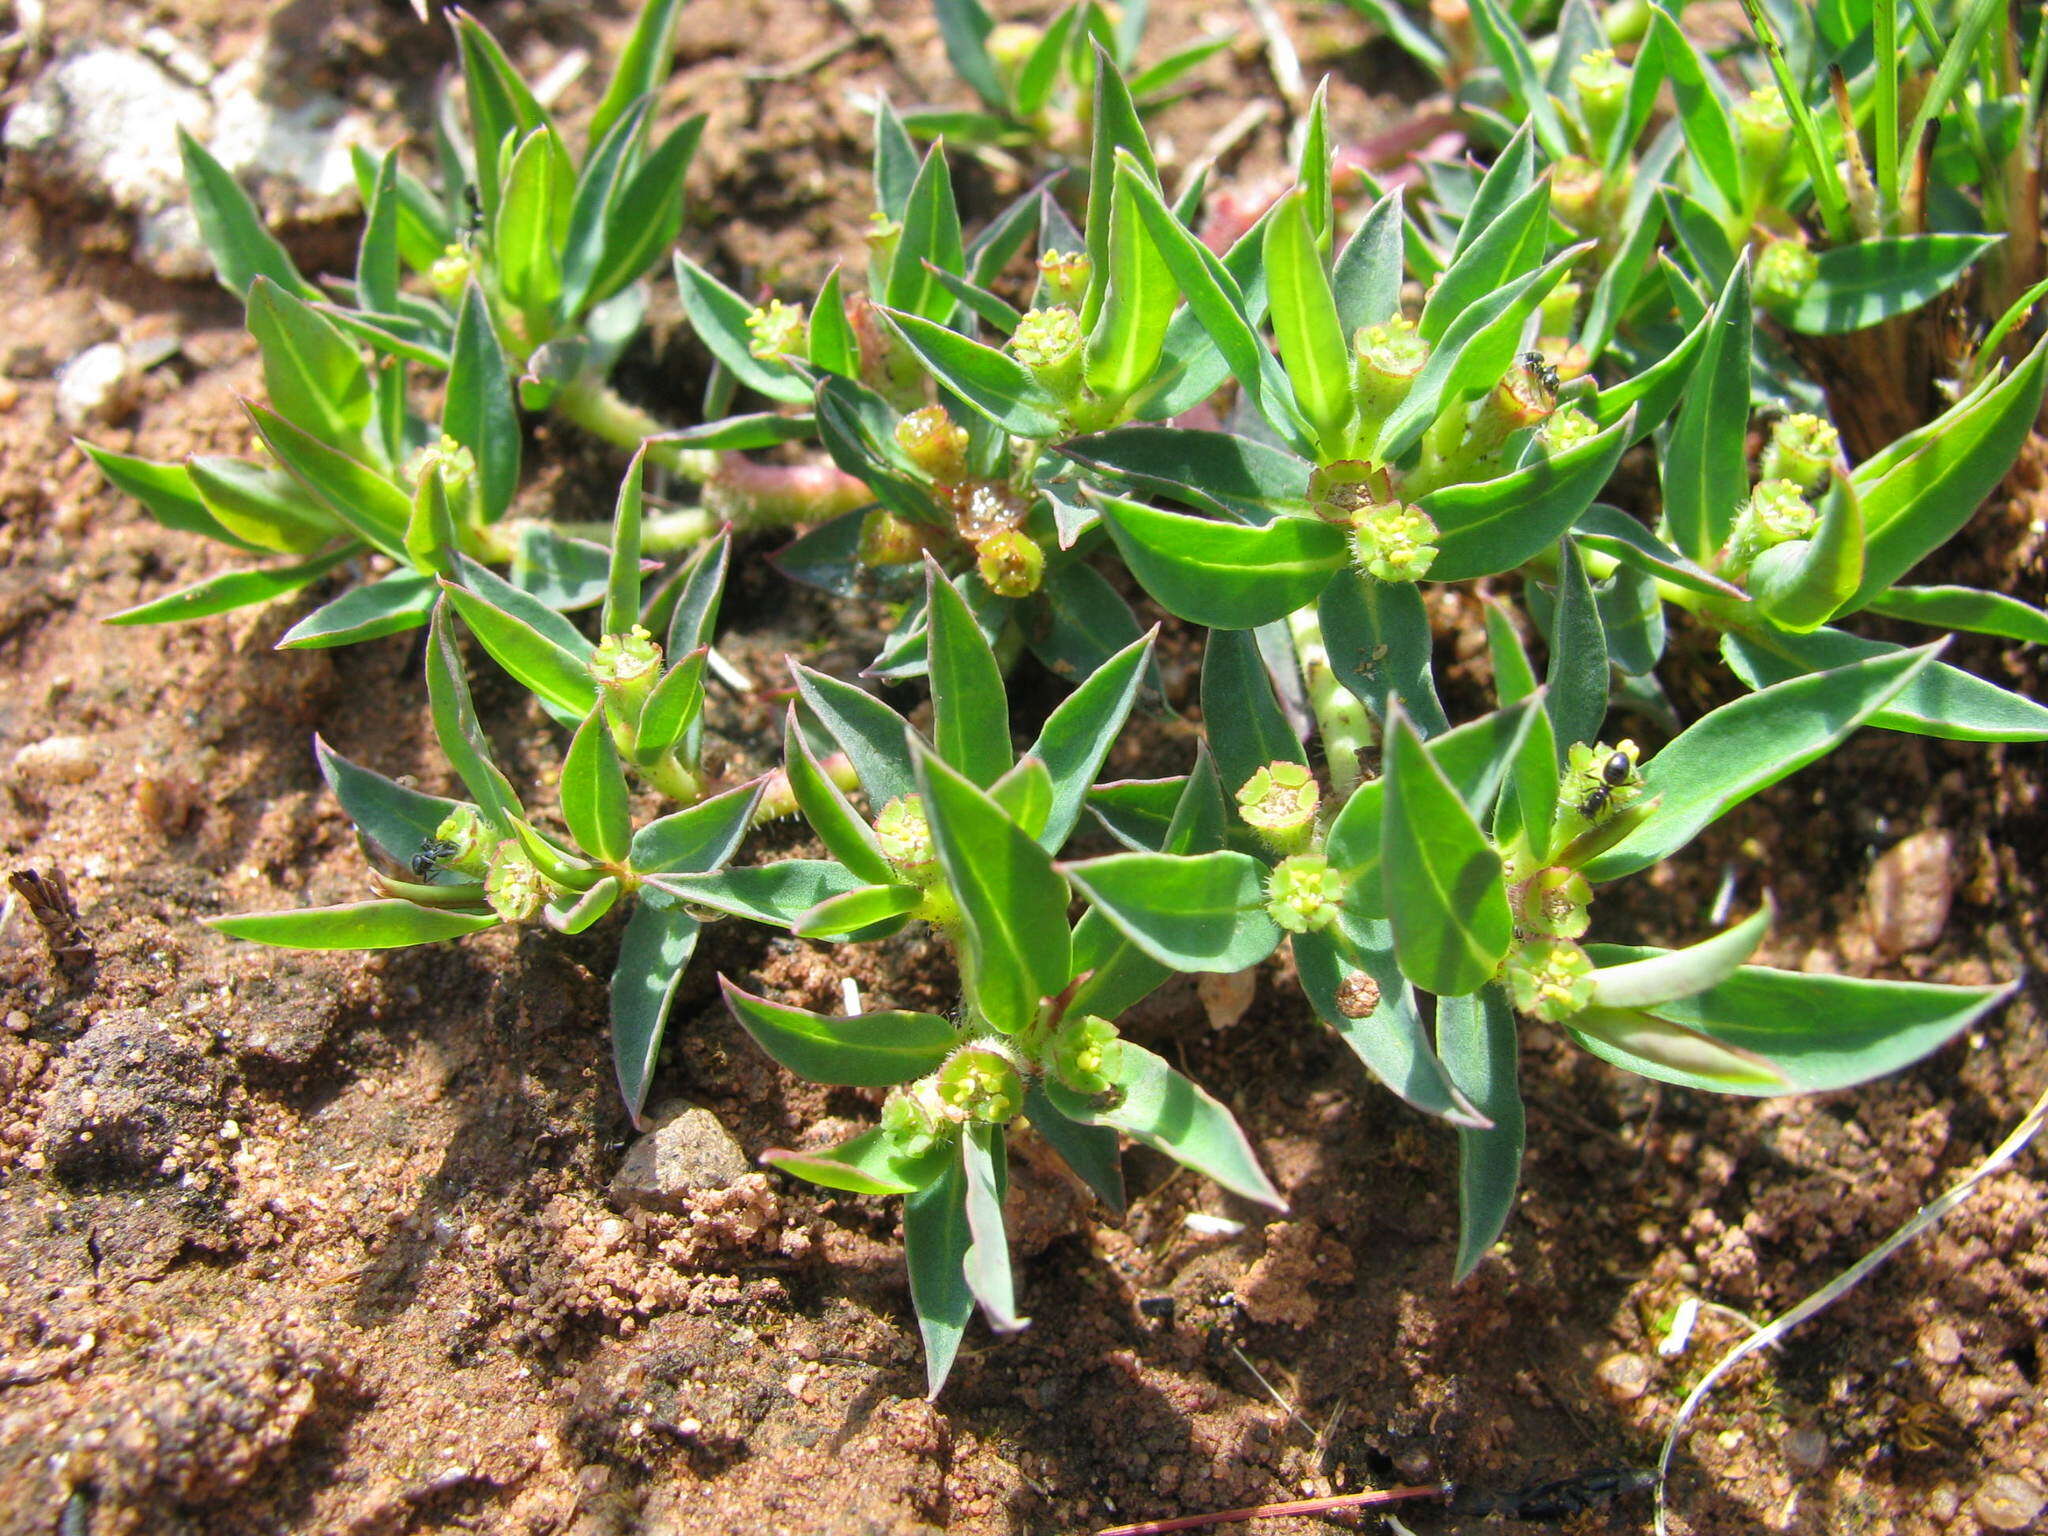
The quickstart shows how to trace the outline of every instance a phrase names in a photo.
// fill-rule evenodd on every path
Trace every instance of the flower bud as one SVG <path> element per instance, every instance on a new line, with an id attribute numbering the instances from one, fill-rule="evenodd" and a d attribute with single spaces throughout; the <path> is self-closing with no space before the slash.
<path id="1" fill-rule="evenodd" d="M 1818 260 L 1804 242 L 1794 239 L 1777 239 L 1767 244 L 1757 258 L 1754 279 L 1754 294 L 1759 302 L 1771 308 L 1793 305 L 1806 294 L 1818 277 Z"/>
<path id="2" fill-rule="evenodd" d="M 1040 297 L 1047 305 L 1067 307 L 1078 311 L 1083 305 L 1092 277 L 1092 259 L 1086 252 L 1048 251 L 1039 257 Z"/>
<path id="3" fill-rule="evenodd" d="M 1257 770 L 1237 791 L 1236 800 L 1242 819 L 1270 845 L 1282 853 L 1304 852 L 1312 835 L 1321 791 L 1307 766 L 1280 759 Z"/>
<path id="4" fill-rule="evenodd" d="M 1013 85 L 1016 76 L 1045 35 L 1041 28 L 1022 22 L 1007 22 L 991 28 L 984 42 L 985 51 L 1006 85 Z"/>
<path id="5" fill-rule="evenodd" d="M 534 917 L 554 894 L 554 889 L 533 863 L 515 837 L 500 840 L 490 856 L 485 876 L 485 899 L 501 919 L 508 922 L 527 921 Z"/>
<path id="6" fill-rule="evenodd" d="M 923 407 L 904 416 L 895 426 L 896 441 L 917 468 L 935 482 L 953 482 L 966 478 L 969 435 L 966 429 L 954 422 L 942 406 L 934 404 Z"/>
<path id="7" fill-rule="evenodd" d="M 1599 165 L 1583 156 L 1567 155 L 1557 162 L 1552 172 L 1551 195 L 1551 211 L 1569 228 L 1582 235 L 1598 235 L 1602 232 L 1605 178 Z"/>
<path id="8" fill-rule="evenodd" d="M 970 542 L 978 543 L 1006 530 L 1016 529 L 1029 513 L 1029 502 L 1002 480 L 977 480 L 954 483 L 937 488 L 936 499 L 953 514 L 959 534 Z"/>
<path id="9" fill-rule="evenodd" d="M 891 1089 L 883 1104 L 880 1121 L 883 1134 L 906 1156 L 916 1157 L 928 1152 L 952 1129 L 952 1121 L 932 1079 L 924 1079 L 913 1085 Z"/>
<path id="10" fill-rule="evenodd" d="M 1762 87 L 1752 91 L 1734 105 L 1731 115 L 1735 125 L 1740 164 L 1746 185 L 1761 190 L 1768 189 L 1775 180 L 1791 141 L 1792 126 L 1782 95 L 1774 87 Z"/>
<path id="11" fill-rule="evenodd" d="M 766 306 L 756 307 L 745 318 L 745 326 L 750 335 L 749 351 L 752 356 L 763 361 L 776 361 L 786 357 L 804 357 L 807 351 L 807 328 L 804 308 L 773 298 Z"/>
<path id="12" fill-rule="evenodd" d="M 1316 515 L 1326 522 L 1347 525 L 1361 509 L 1393 500 L 1391 480 L 1384 468 L 1366 460 L 1341 460 L 1316 467 L 1308 478 L 1307 497 Z"/>
<path id="13" fill-rule="evenodd" d="M 424 445 L 407 457 L 401 469 L 401 476 L 407 485 L 417 487 L 430 472 L 438 471 L 446 494 L 453 505 L 464 494 L 476 474 L 476 460 L 470 449 L 444 432 L 435 442 Z"/>
<path id="14" fill-rule="evenodd" d="M 1518 946 L 1506 959 L 1505 978 L 1516 1009 L 1546 1022 L 1560 1022 L 1584 1010 L 1592 1002 L 1595 966 L 1582 947 L 1568 940 L 1544 940 Z"/>
<path id="15" fill-rule="evenodd" d="M 1411 321 L 1397 317 L 1381 323 L 1360 327 L 1353 336 L 1353 393 L 1362 431 L 1374 431 L 1401 404 L 1429 358 L 1430 348 Z"/>
<path id="16" fill-rule="evenodd" d="M 859 563 L 867 568 L 914 563 L 923 554 L 923 543 L 916 525 L 888 510 L 877 508 L 866 514 L 862 521 L 857 556 Z"/>
<path id="17" fill-rule="evenodd" d="M 1613 126 L 1619 119 L 1629 92 L 1631 73 L 1628 67 L 1618 63 L 1611 48 L 1586 53 L 1570 71 L 1570 80 L 1580 104 L 1582 122 L 1594 144 L 1604 144 Z"/>
<path id="18" fill-rule="evenodd" d="M 892 866 L 914 884 L 924 885 L 940 876 L 936 852 L 920 796 L 913 792 L 890 800 L 875 821 L 875 831 L 880 849 Z"/>
<path id="19" fill-rule="evenodd" d="M 590 679 L 607 692 L 642 692 L 653 685 L 662 673 L 662 645 L 640 625 L 635 625 L 624 635 L 606 635 L 590 654 Z"/>
<path id="20" fill-rule="evenodd" d="M 991 1043 L 980 1043 L 957 1050 L 939 1070 L 936 1081 L 938 1096 L 954 1118 L 996 1124 L 1006 1123 L 1021 1111 L 1025 1088 L 1019 1072 L 1007 1054 Z"/>
<path id="21" fill-rule="evenodd" d="M 1533 934 L 1560 939 L 1577 939 L 1585 933 L 1590 923 L 1591 888 L 1584 875 L 1572 868 L 1549 867 L 1539 871 L 1520 891 L 1520 925 Z"/>
<path id="22" fill-rule="evenodd" d="M 1819 514 L 1793 481 L 1782 479 L 1760 481 L 1737 514 L 1722 564 L 1724 571 L 1737 577 L 1746 573 L 1762 553 L 1781 544 L 1811 537 L 1818 524 Z"/>
<path id="23" fill-rule="evenodd" d="M 1003 598 L 1021 599 L 1037 591 L 1042 580 L 1046 557 L 1039 545 L 1027 535 L 1015 529 L 1005 529 L 980 542 L 977 557 L 977 571 L 991 591 Z"/>
<path id="24" fill-rule="evenodd" d="M 1433 520 L 1419 508 L 1402 502 L 1364 507 L 1352 516 L 1350 541 L 1354 563 L 1367 575 L 1386 582 L 1415 582 L 1425 577 L 1437 556 L 1439 530 Z"/>
<path id="25" fill-rule="evenodd" d="M 1831 470 L 1842 454 L 1838 431 L 1824 419 L 1804 412 L 1780 417 L 1760 458 L 1759 469 L 1763 481 L 1789 481 L 1809 497 L 1817 494 L 1827 485 Z"/>
<path id="26" fill-rule="evenodd" d="M 1113 1087 L 1120 1037 L 1113 1023 L 1098 1016 L 1090 1015 L 1065 1021 L 1053 1036 L 1050 1047 L 1050 1065 L 1053 1075 L 1060 1083 L 1076 1092 L 1091 1095 L 1105 1092 Z"/>
<path id="27" fill-rule="evenodd" d="M 1548 454 L 1559 454 L 1583 443 L 1598 435 L 1599 426 L 1584 414 L 1576 402 L 1563 404 L 1545 420 L 1538 432 L 1538 439 Z"/>
<path id="28" fill-rule="evenodd" d="M 1266 913 L 1277 925 L 1290 932 L 1302 933 L 1329 928 L 1337 921 L 1346 881 L 1321 855 L 1297 854 L 1282 860 L 1268 875 Z"/>
<path id="29" fill-rule="evenodd" d="M 1560 784 L 1559 803 L 1587 823 L 1597 823 L 1636 800 L 1643 782 L 1637 767 L 1639 751 L 1632 740 L 1624 739 L 1614 746 L 1576 742 L 1569 748 L 1565 773 Z"/>
<path id="30" fill-rule="evenodd" d="M 474 272 L 474 264 L 470 252 L 462 245 L 449 243 L 428 269 L 427 280 L 433 291 L 444 299 L 455 300 L 464 291 Z"/>
<path id="31" fill-rule="evenodd" d="M 1085 335 L 1078 312 L 1062 304 L 1026 311 L 1008 342 L 1012 353 L 1052 395 L 1062 400 L 1072 400 L 1079 388 L 1085 341 Z"/>

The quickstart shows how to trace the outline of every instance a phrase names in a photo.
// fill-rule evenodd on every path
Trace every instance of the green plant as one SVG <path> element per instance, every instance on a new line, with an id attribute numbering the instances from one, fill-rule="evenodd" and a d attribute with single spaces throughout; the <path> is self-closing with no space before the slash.
<path id="1" fill-rule="evenodd" d="M 933 8 L 953 69 L 980 101 L 980 110 L 921 108 L 904 113 L 904 125 L 918 137 L 943 137 L 957 146 L 1003 146 L 1038 143 L 1072 159 L 1086 159 L 1091 139 L 1090 103 L 1098 48 L 1127 79 L 1137 110 L 1148 116 L 1176 98 L 1178 86 L 1192 70 L 1230 45 L 1228 33 L 1211 36 L 1140 70 L 1137 57 L 1150 14 L 1149 0 L 1131 0 L 1113 8 L 1095 0 L 1072 0 L 1042 26 L 1021 22 L 997 22 L 980 0 L 933 0 Z"/>
<path id="2" fill-rule="evenodd" d="M 1113 1019 L 1157 986 L 1167 973 L 1099 917 L 1069 925 L 1069 887 L 1053 860 L 1083 812 L 1085 796 L 1137 698 L 1150 654 L 1150 636 L 1126 646 L 1053 711 L 1031 748 L 1015 754 L 1001 669 L 972 612 L 935 564 L 928 563 L 933 734 L 929 743 L 884 703 L 852 686 L 800 667 L 787 735 L 786 772 L 794 798 L 831 857 L 649 882 L 676 899 L 829 940 L 878 940 L 914 921 L 927 922 L 959 959 L 962 1000 L 952 1017 L 897 1009 L 834 1019 L 725 986 L 732 1013 L 772 1057 L 813 1082 L 892 1089 L 877 1127 L 827 1151 L 771 1153 L 773 1165 L 831 1189 L 905 1197 L 905 1247 L 933 1393 L 944 1381 L 975 1303 L 999 1332 L 1022 1327 L 1003 1227 L 1005 1129 L 1023 1117 L 1112 1208 L 1122 1206 L 1117 1134 L 1144 1141 L 1245 1197 L 1277 1207 L 1281 1203 L 1227 1109 L 1153 1053 L 1119 1036 Z M 1223 835 L 1222 807 L 1213 774 L 1189 781 L 1166 840 L 1193 853 Z M 851 759 L 871 809 L 864 818 L 818 768 L 813 732 Z"/>
<path id="3" fill-rule="evenodd" d="M 505 923 L 541 922 L 563 933 L 582 933 L 622 903 L 631 909 L 611 983 L 612 1044 L 620 1091 L 632 1117 L 641 1113 L 674 992 L 696 943 L 700 921 L 659 884 L 670 874 L 696 875 L 723 867 L 755 821 L 788 811 L 776 803 L 787 791 L 762 778 L 713 794 L 700 763 L 704 673 L 728 558 L 726 538 L 707 543 L 675 577 L 642 600 L 639 542 L 642 460 L 637 457 L 620 494 L 602 613 L 604 639 L 594 646 L 559 615 L 471 561 L 452 563 L 440 574 L 427 645 L 427 677 L 433 723 L 442 754 L 468 792 L 467 801 L 422 793 L 346 760 L 321 741 L 315 751 L 324 777 L 364 842 L 375 898 L 337 906 L 219 918 L 211 925 L 230 936 L 284 947 L 359 950 L 404 947 L 467 935 Z M 474 705 L 454 634 L 458 613 L 491 651 L 552 712 L 575 726 L 557 778 L 560 836 L 536 823 L 494 758 Z M 631 777 L 684 807 L 635 825 Z"/>
<path id="4" fill-rule="evenodd" d="M 1734 806 L 1825 753 L 1899 695 L 1932 661 L 1931 650 L 1878 657 L 1771 687 L 1705 715 L 1652 756 L 1594 740 L 1606 711 L 1604 665 L 1591 698 L 1570 647 L 1592 605 L 1582 581 L 1559 621 L 1562 660 L 1540 688 L 1505 610 L 1488 611 L 1501 711 L 1428 738 L 1397 702 L 1385 712 L 1378 776 L 1326 798 L 1281 711 L 1248 635 L 1212 633 L 1202 682 L 1208 741 L 1236 802 L 1235 845 L 1191 853 L 1156 838 L 1160 810 L 1185 791 L 1171 781 L 1098 791 L 1098 809 L 1133 851 L 1077 862 L 1065 871 L 1093 908 L 1151 959 L 1182 972 L 1231 972 L 1259 963 L 1285 941 L 1308 1000 L 1382 1082 L 1410 1103 L 1458 1125 L 1462 1157 L 1458 1274 L 1469 1272 L 1500 1233 L 1514 1202 L 1525 1124 L 1516 1079 L 1517 1014 L 1562 1027 L 1594 1054 L 1648 1077 L 1714 1091 L 1765 1094 L 1844 1087 L 1899 1068 L 1959 1032 L 2011 993 L 2009 988 L 1949 988 L 1783 972 L 1745 964 L 1766 933 L 1770 904 L 1725 932 L 1680 952 L 1585 943 L 1595 886 L 1667 859 Z"/>

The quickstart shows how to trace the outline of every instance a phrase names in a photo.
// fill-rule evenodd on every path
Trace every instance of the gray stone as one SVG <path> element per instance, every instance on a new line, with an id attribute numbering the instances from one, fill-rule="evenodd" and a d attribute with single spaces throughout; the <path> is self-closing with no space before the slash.
<path id="1" fill-rule="evenodd" d="M 1929 948 L 1939 940 L 1950 912 L 1955 882 L 1953 837 L 1944 829 L 1927 829 L 1907 837 L 1880 856 L 1872 867 L 1866 886 L 1866 903 L 1872 934 L 1880 950 L 1892 958 Z"/>
<path id="2" fill-rule="evenodd" d="M 183 201 L 183 174 L 176 128 L 203 133 L 211 113 L 206 95 L 177 81 L 152 60 L 118 48 L 96 45 L 57 60 L 33 83 L 25 99 L 8 116 L 4 131 L 5 147 L 33 160 L 44 174 L 93 192 L 124 209 L 147 212 Z"/>
<path id="3" fill-rule="evenodd" d="M 82 48 L 50 64 L 7 118 L 0 138 L 41 181 L 98 199 L 135 216 L 137 256 L 165 278 L 198 279 L 212 276 L 212 265 L 188 202 L 176 129 L 184 128 L 203 141 L 227 170 L 259 193 L 269 219 L 320 219 L 345 215 L 357 204 L 349 146 L 370 143 L 370 123 L 329 94 L 293 90 L 251 58 L 213 78 L 201 58 L 154 33 L 143 41 L 171 67 L 143 54 L 105 45 Z"/>
<path id="4" fill-rule="evenodd" d="M 634 1142 L 609 1189 L 619 1204 L 659 1210 L 685 1209 L 693 1192 L 728 1188 L 752 1170 L 744 1151 L 708 1109 L 672 1101 L 656 1107 L 651 1117 L 654 1128 Z"/>

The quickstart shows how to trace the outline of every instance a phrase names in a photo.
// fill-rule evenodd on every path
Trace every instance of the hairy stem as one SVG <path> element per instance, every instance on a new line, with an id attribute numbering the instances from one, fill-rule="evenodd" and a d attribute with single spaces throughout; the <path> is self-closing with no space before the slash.
<path id="1" fill-rule="evenodd" d="M 1318 727 L 1336 796 L 1347 797 L 1363 778 L 1361 755 L 1373 742 L 1373 724 L 1363 704 L 1341 685 L 1331 665 L 1316 610 L 1304 607 L 1289 616 L 1289 629 L 1306 688 L 1308 700 Z"/>

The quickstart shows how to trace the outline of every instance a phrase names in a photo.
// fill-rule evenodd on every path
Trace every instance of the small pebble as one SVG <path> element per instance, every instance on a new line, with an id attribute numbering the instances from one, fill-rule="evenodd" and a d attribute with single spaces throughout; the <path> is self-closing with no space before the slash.
<path id="1" fill-rule="evenodd" d="M 83 736 L 55 736 L 24 746 L 15 756 L 12 764 L 14 776 L 23 780 L 53 784 L 76 784 L 92 777 L 98 770 L 99 764 L 92 743 Z"/>
<path id="2" fill-rule="evenodd" d="M 1971 1510 L 1984 1525 L 1994 1530 L 2017 1531 L 2026 1529 L 2041 1511 L 2048 1498 L 2039 1487 L 2024 1477 L 2011 1473 L 1996 1473 L 1987 1478 L 1979 1487 L 1971 1499 Z"/>
<path id="3" fill-rule="evenodd" d="M 1811 1473 L 1819 1470 L 1825 1462 L 1829 1446 L 1828 1439 L 1822 1431 L 1810 1425 L 1801 1425 L 1791 1429 L 1785 1434 L 1782 1444 L 1787 1462 L 1798 1472 Z"/>
<path id="4" fill-rule="evenodd" d="M 127 352 L 120 343 L 110 341 L 91 346 L 65 363 L 56 374 L 56 409 L 59 420 L 71 431 L 84 431 L 94 426 L 118 423 L 131 410 L 135 398 L 133 370 Z"/>
<path id="5" fill-rule="evenodd" d="M 1956 1329 L 1948 1323 L 1941 1322 L 1930 1325 L 1921 1332 L 1918 1342 L 1919 1351 L 1928 1361 L 1940 1365 L 1953 1365 L 1961 1358 L 1963 1351 L 1962 1341 Z"/>
<path id="6" fill-rule="evenodd" d="M 1930 828 L 1907 837 L 1880 856 L 1873 865 L 1866 884 L 1866 904 L 1872 935 L 1880 950 L 1892 958 L 1929 948 L 1939 940 L 1948 918 L 1954 890 L 1954 841 L 1949 831 Z"/>
<path id="7" fill-rule="evenodd" d="M 1649 1388 L 1653 1373 L 1652 1365 L 1644 1356 L 1631 1353 L 1621 1353 L 1608 1357 L 1597 1369 L 1598 1378 L 1612 1397 L 1619 1401 L 1631 1401 L 1641 1398 Z"/>

